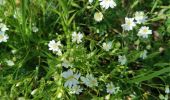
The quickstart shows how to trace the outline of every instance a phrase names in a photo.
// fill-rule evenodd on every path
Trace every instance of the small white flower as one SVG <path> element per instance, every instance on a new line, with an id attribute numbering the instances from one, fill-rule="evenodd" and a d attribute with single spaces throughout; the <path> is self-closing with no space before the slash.
<path id="1" fill-rule="evenodd" d="M 48 47 L 49 45 L 49 50 L 50 50 L 57 54 L 58 55 L 62 55 L 61 49 L 60 49 L 62 46 L 61 42 L 59 40 L 57 43 L 53 40 L 49 42 Z"/>
<path id="2" fill-rule="evenodd" d="M 64 59 L 62 63 L 62 66 L 66 68 L 71 67 L 72 67 L 72 66 L 71 62 L 66 59 Z"/>
<path id="3" fill-rule="evenodd" d="M 13 61 L 11 60 L 6 60 L 7 65 L 10 66 L 14 66 L 15 65 Z"/>
<path id="4" fill-rule="evenodd" d="M 66 88 L 68 86 L 70 88 L 73 86 L 77 85 L 78 84 L 79 84 L 78 80 L 81 75 L 80 73 L 73 74 L 73 71 L 71 70 L 67 70 L 69 71 L 66 71 L 62 73 L 62 78 L 63 76 L 66 80 L 65 84 L 64 85 Z"/>
<path id="5" fill-rule="evenodd" d="M 137 35 L 138 35 L 139 37 L 148 38 L 148 35 L 151 34 L 152 34 L 152 30 L 149 30 L 149 27 L 143 26 L 139 29 L 139 31 Z"/>
<path id="6" fill-rule="evenodd" d="M 132 99 L 132 100 L 136 98 L 137 97 L 135 91 L 132 95 L 131 93 L 130 96 Z"/>
<path id="7" fill-rule="evenodd" d="M 16 87 L 19 87 L 21 84 L 21 82 L 18 82 L 16 85 Z"/>
<path id="8" fill-rule="evenodd" d="M 100 33 L 100 30 L 98 29 L 97 28 L 96 33 Z"/>
<path id="9" fill-rule="evenodd" d="M 78 31 L 78 35 L 76 32 L 73 32 L 72 35 L 72 42 L 77 42 L 79 44 L 81 41 L 82 43 L 83 34 L 79 32 Z"/>
<path id="10" fill-rule="evenodd" d="M 110 100 L 110 94 L 109 94 L 107 95 L 106 95 L 104 100 Z"/>
<path id="11" fill-rule="evenodd" d="M 0 31 L 0 43 L 3 42 L 7 42 L 8 38 L 9 38 L 8 35 L 7 35 L 4 33 Z"/>
<path id="12" fill-rule="evenodd" d="M 38 32 L 39 29 L 35 26 L 34 27 L 33 25 L 32 30 L 34 33 Z"/>
<path id="13" fill-rule="evenodd" d="M 12 54 L 16 54 L 17 50 L 12 50 L 12 52 L 11 50 Z"/>
<path id="14" fill-rule="evenodd" d="M 22 14 L 19 8 L 16 8 L 15 13 L 14 11 L 13 17 L 16 19 L 18 19 L 22 17 Z"/>
<path id="15" fill-rule="evenodd" d="M 0 34 L 4 34 L 5 32 L 0 31 Z"/>
<path id="16" fill-rule="evenodd" d="M 100 2 L 100 4 L 103 8 L 108 9 L 110 6 L 110 8 L 114 8 L 116 5 L 115 1 L 111 0 L 99 0 Z"/>
<path id="17" fill-rule="evenodd" d="M 94 0 L 89 0 L 90 5 L 93 1 Z"/>
<path id="18" fill-rule="evenodd" d="M 168 94 L 166 94 L 164 100 L 168 100 Z"/>
<path id="19" fill-rule="evenodd" d="M 95 21 L 99 22 L 102 21 L 103 17 L 103 14 L 100 12 L 96 12 L 94 15 L 94 17 Z"/>
<path id="20" fill-rule="evenodd" d="M 136 26 L 136 24 L 134 21 L 134 18 L 127 18 L 126 16 L 125 20 L 125 24 L 123 24 L 121 25 L 123 29 L 124 30 L 126 30 L 129 31 L 134 29 L 132 28 Z"/>
<path id="21" fill-rule="evenodd" d="M 86 77 L 81 77 L 81 79 L 85 85 L 91 87 L 98 86 L 98 83 L 96 78 L 94 78 L 92 74 L 87 74 Z"/>
<path id="22" fill-rule="evenodd" d="M 166 85 L 165 89 L 165 93 L 168 94 L 170 93 L 169 85 Z"/>
<path id="23" fill-rule="evenodd" d="M 127 59 L 125 55 L 121 56 L 118 56 L 118 61 L 121 65 L 125 65 L 127 63 Z"/>
<path id="24" fill-rule="evenodd" d="M 5 5 L 6 1 L 7 0 L 0 0 L 0 5 Z"/>
<path id="25" fill-rule="evenodd" d="M 0 23 L 0 27 L 1 31 L 5 33 L 8 29 L 9 30 L 10 29 L 6 27 L 8 26 L 4 25 L 6 24 Z"/>
<path id="26" fill-rule="evenodd" d="M 141 58 L 144 59 L 147 57 L 147 50 L 144 50 L 140 55 Z"/>
<path id="27" fill-rule="evenodd" d="M 62 56 L 62 52 L 60 48 L 58 51 L 54 52 L 55 53 L 57 54 L 55 55 Z"/>
<path id="28" fill-rule="evenodd" d="M 140 23 L 145 23 L 147 18 L 147 16 L 145 16 L 143 11 L 138 11 L 140 12 L 136 12 L 135 15 L 135 19 L 137 22 L 135 23 L 142 24 Z"/>
<path id="29" fill-rule="evenodd" d="M 61 93 L 63 92 L 59 92 L 57 96 L 57 98 L 61 98 L 63 94 Z"/>
<path id="30" fill-rule="evenodd" d="M 37 93 L 38 89 L 34 89 L 31 93 L 31 95 L 35 95 Z"/>
<path id="31" fill-rule="evenodd" d="M 21 82 L 18 82 L 15 86 L 17 87 L 21 85 Z"/>
<path id="32" fill-rule="evenodd" d="M 26 100 L 25 97 L 18 97 L 17 100 Z"/>
<path id="33" fill-rule="evenodd" d="M 102 47 L 105 51 L 109 51 L 112 47 L 112 42 L 107 42 L 109 43 L 103 43 Z"/>
<path id="34" fill-rule="evenodd" d="M 115 87 L 112 82 L 106 85 L 107 89 L 107 93 L 112 94 L 116 94 L 119 90 L 120 87 Z"/>
<path id="35" fill-rule="evenodd" d="M 70 93 L 73 94 L 80 94 L 81 93 L 83 89 L 78 85 L 76 85 L 71 88 L 70 89 Z"/>
<path id="36" fill-rule="evenodd" d="M 160 93 L 159 98 L 161 100 L 168 100 L 168 95 L 166 94 L 165 96 L 161 94 Z"/>

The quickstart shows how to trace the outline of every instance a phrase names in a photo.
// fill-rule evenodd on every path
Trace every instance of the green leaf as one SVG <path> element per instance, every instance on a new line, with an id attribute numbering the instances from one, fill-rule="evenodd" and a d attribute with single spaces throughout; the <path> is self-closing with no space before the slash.
<path id="1" fill-rule="evenodd" d="M 66 0 L 58 0 L 60 6 L 62 7 L 64 14 L 68 14 L 68 10 Z"/>
<path id="2" fill-rule="evenodd" d="M 157 63 L 155 64 L 153 65 L 155 66 L 159 66 L 157 67 L 162 66 L 166 66 L 170 65 L 170 63 Z"/>
<path id="3" fill-rule="evenodd" d="M 138 78 L 134 78 L 127 83 L 130 83 L 140 82 L 144 81 L 149 80 L 153 78 L 158 76 L 167 72 L 170 72 L 170 67 L 167 67 L 158 71 L 156 71 L 148 75 L 144 75 L 144 76 Z M 137 77 L 137 76 L 136 75 L 136 77 Z"/>
<path id="4" fill-rule="evenodd" d="M 70 25 L 73 20 L 74 19 L 77 12 L 73 14 L 70 18 L 68 22 L 68 25 Z"/>

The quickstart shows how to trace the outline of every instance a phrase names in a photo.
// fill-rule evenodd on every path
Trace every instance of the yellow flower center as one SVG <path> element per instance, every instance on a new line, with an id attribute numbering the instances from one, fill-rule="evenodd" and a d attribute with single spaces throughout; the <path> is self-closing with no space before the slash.
<path id="1" fill-rule="evenodd" d="M 54 48 L 58 48 L 58 45 L 57 44 L 53 44 L 52 47 Z"/>
<path id="2" fill-rule="evenodd" d="M 145 33 L 149 30 L 146 29 L 144 29 L 143 32 Z"/>
<path id="3" fill-rule="evenodd" d="M 130 20 L 129 22 L 128 20 L 127 25 L 129 25 L 130 27 L 131 23 Z"/>
<path id="4" fill-rule="evenodd" d="M 78 33 L 75 37 L 77 41 L 79 38 Z"/>
<path id="5" fill-rule="evenodd" d="M 109 86 L 108 89 L 111 90 L 114 88 L 111 86 Z"/>
<path id="6" fill-rule="evenodd" d="M 1 40 L 5 37 L 3 35 L 0 35 L 0 40 Z"/>
<path id="7" fill-rule="evenodd" d="M 72 75 L 68 77 L 67 80 L 72 79 L 74 79 L 74 76 Z"/>

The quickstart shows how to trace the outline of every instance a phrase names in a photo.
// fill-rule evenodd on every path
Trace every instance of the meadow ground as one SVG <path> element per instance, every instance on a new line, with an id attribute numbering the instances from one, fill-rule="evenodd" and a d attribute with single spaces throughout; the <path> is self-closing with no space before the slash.
<path id="1" fill-rule="evenodd" d="M 0 0 L 0 100 L 169 100 L 170 96 L 170 91 L 169 87 L 170 83 L 170 0 Z"/>

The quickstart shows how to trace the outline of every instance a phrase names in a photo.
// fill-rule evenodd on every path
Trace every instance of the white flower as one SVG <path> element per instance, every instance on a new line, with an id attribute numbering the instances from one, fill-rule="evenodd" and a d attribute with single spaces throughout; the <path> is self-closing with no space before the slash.
<path id="1" fill-rule="evenodd" d="M 94 17 L 95 21 L 99 22 L 102 21 L 103 17 L 103 14 L 100 12 L 96 12 L 94 15 Z"/>
<path id="2" fill-rule="evenodd" d="M 4 5 L 6 2 L 6 0 L 0 0 L 0 5 Z"/>
<path id="3" fill-rule="evenodd" d="M 34 33 L 38 32 L 39 29 L 35 26 L 34 27 L 33 25 L 32 30 Z"/>
<path id="4" fill-rule="evenodd" d="M 132 28 L 136 26 L 136 24 L 134 21 L 134 18 L 129 18 L 125 17 L 125 24 L 123 24 L 121 25 L 123 29 L 124 30 L 126 30 L 129 31 L 134 29 Z"/>
<path id="5" fill-rule="evenodd" d="M 11 50 L 12 54 L 16 54 L 17 50 Z"/>
<path id="6" fill-rule="evenodd" d="M 168 100 L 168 95 L 166 94 L 164 98 L 164 100 Z"/>
<path id="7" fill-rule="evenodd" d="M 71 67 L 72 67 L 72 64 L 70 63 L 71 62 L 66 59 L 64 59 L 62 63 L 62 66 L 66 68 Z"/>
<path id="8" fill-rule="evenodd" d="M 75 32 L 73 32 L 72 35 L 72 42 L 77 42 L 79 44 L 81 41 L 82 43 L 83 34 L 79 32 L 78 34 Z"/>
<path id="9" fill-rule="evenodd" d="M 61 93 L 63 92 L 59 92 L 57 96 L 57 98 L 61 98 L 63 94 Z"/>
<path id="10" fill-rule="evenodd" d="M 59 51 L 53 52 L 57 54 L 55 55 L 61 56 L 62 54 L 62 53 L 61 49 L 57 50 Z"/>
<path id="11" fill-rule="evenodd" d="M 112 42 L 107 42 L 109 43 L 103 43 L 102 47 L 105 51 L 109 51 L 112 47 Z"/>
<path id="12" fill-rule="evenodd" d="M 71 88 L 70 89 L 70 93 L 73 94 L 80 94 L 81 93 L 83 89 L 78 85 L 76 85 Z"/>
<path id="13" fill-rule="evenodd" d="M 7 35 L 4 33 L 0 31 L 0 43 L 3 42 L 7 42 L 8 38 L 9 38 L 8 35 Z"/>
<path id="14" fill-rule="evenodd" d="M 68 86 L 70 88 L 73 86 L 77 85 L 78 84 L 79 84 L 78 80 L 81 75 L 80 73 L 78 74 L 79 73 L 73 74 L 73 71 L 71 70 L 69 70 L 64 72 L 63 71 L 62 75 L 66 80 L 65 84 L 64 85 L 66 88 Z"/>
<path id="15" fill-rule="evenodd" d="M 14 66 L 15 65 L 13 61 L 11 60 L 6 60 L 7 65 L 10 66 Z"/>
<path id="16" fill-rule="evenodd" d="M 135 23 L 142 24 L 140 23 L 145 23 L 147 18 L 147 16 L 145 16 L 143 11 L 138 11 L 140 12 L 136 12 L 135 15 L 135 19 L 137 22 Z"/>
<path id="17" fill-rule="evenodd" d="M 104 100 L 110 100 L 110 94 L 109 94 L 107 95 L 106 95 Z"/>
<path id="18" fill-rule="evenodd" d="M 49 42 L 48 47 L 49 45 L 49 50 L 50 50 L 57 54 L 58 55 L 62 55 L 61 49 L 60 49 L 62 46 L 61 42 L 59 40 L 57 43 L 53 40 Z"/>
<path id="19" fill-rule="evenodd" d="M 149 27 L 143 26 L 139 29 L 139 31 L 137 35 L 138 35 L 139 37 L 148 38 L 148 35 L 151 34 L 152 34 L 152 30 L 149 30 Z"/>
<path id="20" fill-rule="evenodd" d="M 91 87 L 98 86 L 98 82 L 97 82 L 96 78 L 94 78 L 92 74 L 87 74 L 86 77 L 81 77 L 81 79 L 85 85 Z"/>
<path id="21" fill-rule="evenodd" d="M 38 89 L 34 89 L 31 93 L 31 95 L 35 95 L 37 93 Z"/>
<path id="22" fill-rule="evenodd" d="M 164 97 L 161 93 L 159 96 L 159 99 L 162 100 L 168 100 L 168 96 L 167 93 Z"/>
<path id="23" fill-rule="evenodd" d="M 4 34 L 5 32 L 0 31 L 0 34 Z"/>
<path id="24" fill-rule="evenodd" d="M 8 26 L 4 25 L 6 24 L 0 23 L 0 28 L 2 32 L 6 32 L 6 31 L 10 29 L 6 27 Z"/>
<path id="25" fill-rule="evenodd" d="M 110 8 L 114 8 L 116 5 L 116 3 L 112 0 L 99 0 L 100 2 L 100 4 L 103 8 L 108 9 L 110 6 Z"/>
<path id="26" fill-rule="evenodd" d="M 18 97 L 17 100 L 26 100 L 25 97 Z"/>
<path id="27" fill-rule="evenodd" d="M 166 85 L 165 89 L 165 93 L 168 94 L 170 93 L 170 90 L 168 85 Z"/>
<path id="28" fill-rule="evenodd" d="M 120 87 L 115 87 L 112 82 L 106 85 L 107 89 L 107 93 L 112 94 L 116 94 L 119 90 Z"/>
<path id="29" fill-rule="evenodd" d="M 127 59 L 125 55 L 121 56 L 118 56 L 118 61 L 121 65 L 125 65 L 127 63 Z"/>
<path id="30" fill-rule="evenodd" d="M 90 5 L 93 1 L 94 0 L 89 0 Z"/>
<path id="31" fill-rule="evenodd" d="M 147 50 L 144 50 L 140 55 L 141 58 L 144 59 L 147 57 Z"/>
<path id="32" fill-rule="evenodd" d="M 135 92 L 132 93 L 134 94 L 130 94 L 130 96 L 132 99 L 132 100 L 136 98 L 137 97 Z"/>
<path id="33" fill-rule="evenodd" d="M 16 85 L 16 87 L 19 87 L 21 84 L 21 82 L 18 82 Z"/>
<path id="34" fill-rule="evenodd" d="M 16 9 L 13 15 L 14 18 L 20 20 L 18 19 L 22 17 L 22 14 L 20 10 L 22 9 L 17 8 Z M 21 22 L 20 21 L 20 23 L 21 23 Z"/>

